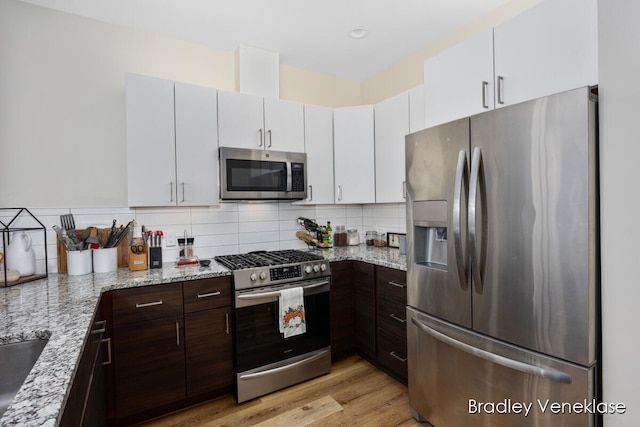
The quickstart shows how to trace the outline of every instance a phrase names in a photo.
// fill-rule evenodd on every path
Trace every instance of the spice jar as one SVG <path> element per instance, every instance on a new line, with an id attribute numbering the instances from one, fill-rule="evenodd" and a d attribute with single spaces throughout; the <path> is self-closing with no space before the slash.
<path id="1" fill-rule="evenodd" d="M 374 246 L 379 247 L 383 247 L 387 245 L 386 238 L 386 233 L 378 233 L 374 240 Z"/>
<path id="2" fill-rule="evenodd" d="M 344 225 L 339 225 L 335 227 L 335 231 L 333 237 L 333 242 L 334 246 L 347 246 L 347 232 Z"/>
<path id="3" fill-rule="evenodd" d="M 378 235 L 379 234 L 375 231 L 367 231 L 365 234 L 365 241 L 367 246 L 372 246 L 374 245 L 374 241 L 377 239 Z"/>
<path id="4" fill-rule="evenodd" d="M 349 246 L 353 246 L 361 244 L 360 243 L 359 233 L 358 233 L 357 229 L 349 229 L 347 232 L 347 242 Z"/>

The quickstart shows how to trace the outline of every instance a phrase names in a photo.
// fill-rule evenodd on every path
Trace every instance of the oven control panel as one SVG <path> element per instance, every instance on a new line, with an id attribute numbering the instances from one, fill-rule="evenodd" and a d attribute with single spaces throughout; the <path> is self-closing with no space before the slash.
<path id="1" fill-rule="evenodd" d="M 320 261 L 311 261 L 302 263 L 274 266 L 257 267 L 252 269 L 236 270 L 233 272 L 234 278 L 234 286 L 236 290 L 241 289 L 248 289 L 261 286 L 277 284 L 331 276 L 330 267 L 327 261 L 322 260 Z"/>
<path id="2" fill-rule="evenodd" d="M 302 277 L 302 270 L 301 265 L 292 265 L 294 266 L 275 267 L 269 268 L 270 275 L 270 279 L 272 282 L 287 279 L 298 278 Z"/>

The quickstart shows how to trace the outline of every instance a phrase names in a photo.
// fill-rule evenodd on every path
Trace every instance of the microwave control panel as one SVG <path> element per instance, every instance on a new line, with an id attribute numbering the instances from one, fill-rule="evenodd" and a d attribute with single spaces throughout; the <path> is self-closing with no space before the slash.
<path id="1" fill-rule="evenodd" d="M 305 192 L 304 171 L 304 163 L 291 163 L 292 179 L 292 192 Z"/>

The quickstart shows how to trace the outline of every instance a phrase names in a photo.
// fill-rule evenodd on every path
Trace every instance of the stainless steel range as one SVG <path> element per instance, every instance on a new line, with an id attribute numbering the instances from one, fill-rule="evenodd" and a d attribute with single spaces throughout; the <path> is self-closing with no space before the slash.
<path id="1" fill-rule="evenodd" d="M 329 296 L 331 277 L 329 262 L 318 254 L 296 250 L 269 251 L 237 255 L 219 256 L 215 258 L 217 262 L 233 271 L 234 285 L 234 322 L 235 326 L 234 343 L 236 382 L 236 397 L 240 403 L 329 372 L 331 367 Z M 302 287 L 304 306 L 304 320 L 306 332 L 286 338 L 280 331 L 280 314 L 279 307 L 281 290 Z"/>

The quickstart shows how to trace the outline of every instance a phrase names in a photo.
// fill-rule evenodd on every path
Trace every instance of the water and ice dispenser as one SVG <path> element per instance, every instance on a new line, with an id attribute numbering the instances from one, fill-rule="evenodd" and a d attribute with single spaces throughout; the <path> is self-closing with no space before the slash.
<path id="1" fill-rule="evenodd" d="M 448 261 L 447 260 L 448 244 L 447 200 L 439 200 L 437 201 L 417 201 L 413 202 L 413 227 L 414 263 L 436 269 L 447 270 Z"/>

